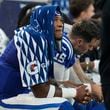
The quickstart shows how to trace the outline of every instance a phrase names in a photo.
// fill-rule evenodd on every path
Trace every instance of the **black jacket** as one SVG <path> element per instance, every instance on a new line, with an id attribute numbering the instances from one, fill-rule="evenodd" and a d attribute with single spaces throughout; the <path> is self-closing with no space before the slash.
<path id="1" fill-rule="evenodd" d="M 100 72 L 102 85 L 106 84 L 110 84 L 110 0 L 105 0 L 103 7 L 103 12 L 102 16 L 103 28 L 101 42 L 102 40 L 101 47 L 102 52 L 101 55 L 101 60 L 100 64 L 99 69 Z"/>

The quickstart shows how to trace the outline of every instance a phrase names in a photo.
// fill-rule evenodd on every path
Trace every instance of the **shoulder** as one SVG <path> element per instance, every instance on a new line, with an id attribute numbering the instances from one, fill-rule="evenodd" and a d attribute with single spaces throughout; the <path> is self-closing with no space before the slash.
<path id="1" fill-rule="evenodd" d="M 64 34 L 62 38 L 62 42 L 64 46 L 68 47 L 66 48 L 71 48 L 73 51 L 73 48 L 71 42 L 68 37 L 68 36 Z"/>
<path id="2" fill-rule="evenodd" d="M 42 44 L 40 43 L 45 41 L 43 34 L 40 32 L 35 31 L 33 28 L 27 27 L 23 27 L 15 31 L 15 37 L 20 41 L 22 41 L 28 44 L 34 43 L 35 44 Z"/>
<path id="3" fill-rule="evenodd" d="M 68 36 L 64 35 L 63 35 L 62 39 L 62 43 L 63 47 L 66 51 L 66 53 L 70 54 L 68 55 L 73 55 L 74 54 L 73 51 L 73 47 L 70 40 L 69 40 Z"/>

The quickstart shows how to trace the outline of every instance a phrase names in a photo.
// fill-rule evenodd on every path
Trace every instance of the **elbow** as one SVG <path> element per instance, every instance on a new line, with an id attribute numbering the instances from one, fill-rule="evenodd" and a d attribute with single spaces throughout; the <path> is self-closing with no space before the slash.
<path id="1" fill-rule="evenodd" d="M 47 84 L 40 84 L 32 86 L 31 85 L 31 89 L 33 93 L 33 95 L 37 98 L 43 98 L 47 97 L 48 92 L 49 88 L 49 85 Z"/>

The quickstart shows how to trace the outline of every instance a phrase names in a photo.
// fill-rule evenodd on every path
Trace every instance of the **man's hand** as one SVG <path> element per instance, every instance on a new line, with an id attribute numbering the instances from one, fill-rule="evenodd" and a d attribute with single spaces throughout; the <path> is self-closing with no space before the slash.
<path id="1" fill-rule="evenodd" d="M 100 85 L 96 84 L 91 84 L 92 92 L 92 94 L 93 98 L 100 102 L 101 100 L 102 102 L 103 98 L 102 89 Z"/>
<path id="2" fill-rule="evenodd" d="M 86 88 L 88 86 L 82 85 L 76 88 L 77 92 L 77 96 L 75 97 L 76 101 L 80 102 L 81 103 L 88 103 L 91 99 L 89 92 Z"/>

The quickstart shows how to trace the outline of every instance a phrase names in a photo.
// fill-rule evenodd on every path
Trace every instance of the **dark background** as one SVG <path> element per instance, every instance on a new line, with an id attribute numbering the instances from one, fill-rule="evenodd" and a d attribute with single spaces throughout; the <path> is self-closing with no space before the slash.
<path id="1" fill-rule="evenodd" d="M 10 39 L 12 38 L 14 34 L 14 30 L 16 29 L 17 25 L 18 16 L 20 11 L 22 7 L 23 6 L 27 4 L 31 3 L 33 2 L 29 2 L 15 1 L 8 1 L 4 0 L 0 5 L 0 28 L 4 29 L 3 30 Z M 44 3 L 38 3 L 42 5 Z"/>

